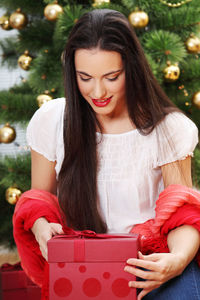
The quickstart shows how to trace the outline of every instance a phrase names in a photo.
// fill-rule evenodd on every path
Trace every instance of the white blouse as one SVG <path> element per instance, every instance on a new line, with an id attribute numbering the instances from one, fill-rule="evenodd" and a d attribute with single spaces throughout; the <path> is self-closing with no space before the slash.
<path id="1" fill-rule="evenodd" d="M 188 118 L 184 114 L 177 112 L 173 112 L 166 116 L 149 135 L 141 135 L 137 129 L 124 133 L 118 134 L 106 134 L 96 133 L 98 142 L 97 149 L 99 162 L 97 178 L 98 196 L 99 202 L 98 207 L 103 219 L 106 221 L 109 233 L 128 233 L 134 224 L 142 223 L 155 216 L 155 203 L 160 193 L 164 188 L 163 180 L 160 166 L 178 160 L 185 159 L 188 155 L 193 156 L 193 151 L 198 142 L 198 131 L 196 125 Z M 27 128 L 27 138 L 28 144 L 31 148 L 44 156 L 50 161 L 56 161 L 55 171 L 58 176 L 64 156 L 63 131 L 63 122 L 65 103 L 65 98 L 60 98 L 48 102 L 42 105 L 34 114 Z"/>

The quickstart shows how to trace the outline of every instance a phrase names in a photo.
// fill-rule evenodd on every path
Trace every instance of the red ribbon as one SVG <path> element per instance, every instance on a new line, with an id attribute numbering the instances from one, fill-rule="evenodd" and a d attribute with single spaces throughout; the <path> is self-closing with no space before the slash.
<path id="1" fill-rule="evenodd" d="M 81 238 L 85 237 L 92 238 L 97 237 L 97 234 L 93 231 L 89 230 L 77 231 L 73 230 L 72 228 L 63 226 L 63 230 L 65 234 L 69 237 L 77 237 Z"/>
<path id="2" fill-rule="evenodd" d="M 69 237 L 73 237 L 84 238 L 84 237 L 89 238 L 107 239 L 112 238 L 128 238 L 138 235 L 133 233 L 132 233 L 120 235 L 118 234 L 111 234 L 113 235 L 105 234 L 98 234 L 95 232 L 90 230 L 76 231 L 69 227 L 67 227 L 63 226 L 63 229 L 64 233 L 68 236 L 62 235 L 55 236 L 55 238 Z"/>
<path id="3" fill-rule="evenodd" d="M 76 231 L 69 227 L 67 227 L 63 226 L 63 230 L 65 234 L 66 235 L 58 235 L 54 236 L 54 239 L 67 238 L 76 238 L 78 239 L 74 239 L 74 261 L 77 262 L 85 261 L 85 238 L 94 238 L 101 239 L 120 238 L 129 238 L 135 236 L 135 234 L 124 234 L 122 235 L 116 234 L 111 235 L 107 234 L 98 234 L 95 232 L 90 230 Z"/>

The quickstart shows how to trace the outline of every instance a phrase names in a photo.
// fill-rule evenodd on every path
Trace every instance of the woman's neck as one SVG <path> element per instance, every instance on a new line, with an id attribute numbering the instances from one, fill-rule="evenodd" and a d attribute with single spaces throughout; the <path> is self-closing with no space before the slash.
<path id="1" fill-rule="evenodd" d="M 125 115 L 126 116 L 121 116 L 117 118 L 110 118 L 106 116 L 105 116 L 99 118 L 98 116 L 98 119 L 102 127 L 102 133 L 109 134 L 118 134 L 130 131 L 136 128 L 129 116 Z M 98 129 L 97 131 L 99 131 Z"/>

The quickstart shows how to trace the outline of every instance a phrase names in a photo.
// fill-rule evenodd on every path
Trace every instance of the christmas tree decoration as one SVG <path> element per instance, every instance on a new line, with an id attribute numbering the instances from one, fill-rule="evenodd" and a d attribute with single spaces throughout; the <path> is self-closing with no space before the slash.
<path id="1" fill-rule="evenodd" d="M 49 91 L 45 91 L 44 94 L 39 95 L 37 98 L 37 102 L 39 107 L 40 107 L 45 103 L 53 99 L 53 98 L 49 93 Z"/>
<path id="2" fill-rule="evenodd" d="M 18 60 L 18 65 L 24 70 L 29 70 L 32 59 L 32 58 L 29 54 L 28 50 L 26 50 L 23 55 L 20 56 Z"/>
<path id="3" fill-rule="evenodd" d="M 108 3 L 107 4 L 111 3 L 110 2 L 110 0 L 94 0 L 94 2 L 92 6 L 94 7 L 104 4 Z"/>
<path id="4" fill-rule="evenodd" d="M 1 128 L 0 129 L 0 143 L 10 143 L 14 141 L 16 137 L 16 132 L 14 128 L 9 125 L 9 123 L 7 123 Z"/>
<path id="5" fill-rule="evenodd" d="M 164 74 L 165 81 L 168 82 L 174 82 L 179 78 L 180 72 L 180 68 L 179 68 L 177 63 L 173 65 L 168 61 L 167 63 L 167 67 L 163 70 Z"/>
<path id="6" fill-rule="evenodd" d="M 193 95 L 192 100 L 193 105 L 199 109 L 200 109 L 200 91 L 197 92 Z"/>
<path id="7" fill-rule="evenodd" d="M 56 21 L 58 17 L 62 12 L 63 14 L 63 9 L 57 2 L 56 0 L 54 3 L 50 4 L 47 5 L 44 10 L 44 14 L 46 18 L 50 21 Z"/>
<path id="8" fill-rule="evenodd" d="M 195 54 L 200 53 L 200 39 L 196 36 L 193 34 L 192 33 L 188 39 L 187 39 L 185 44 L 186 44 L 187 51 L 190 53 L 194 53 Z"/>
<path id="9" fill-rule="evenodd" d="M 193 0 L 189 0 L 177 1 L 177 3 L 172 3 L 165 0 L 160 0 L 160 2 L 168 6 L 169 7 L 176 8 L 181 6 L 192 1 Z"/>
<path id="10" fill-rule="evenodd" d="M 9 187 L 6 191 L 5 197 L 6 195 L 6 201 L 12 205 L 16 204 L 20 197 L 22 193 L 21 190 L 15 187 Z"/>
<path id="11" fill-rule="evenodd" d="M 17 29 L 22 29 L 27 25 L 28 21 L 27 16 L 23 13 L 22 13 L 20 8 L 18 8 L 15 12 L 11 14 L 10 19 L 9 19 L 11 27 Z"/>
<path id="12" fill-rule="evenodd" d="M 147 26 L 148 22 L 149 22 L 149 18 L 146 12 L 138 10 L 133 11 L 131 14 L 130 14 L 128 18 L 130 23 L 136 28 L 145 28 L 143 27 Z"/>
<path id="13" fill-rule="evenodd" d="M 46 74 L 42 74 L 41 77 L 42 80 L 46 80 L 46 76 L 47 78 Z"/>
<path id="14" fill-rule="evenodd" d="M 6 30 L 10 30 L 11 28 L 9 18 L 10 17 L 5 15 L 1 17 L 0 18 L 0 25 L 2 29 Z"/>

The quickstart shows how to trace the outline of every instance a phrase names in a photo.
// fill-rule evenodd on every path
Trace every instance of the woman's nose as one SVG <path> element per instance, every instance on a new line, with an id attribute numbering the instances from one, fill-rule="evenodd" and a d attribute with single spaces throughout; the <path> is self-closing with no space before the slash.
<path id="1" fill-rule="evenodd" d="M 94 98 L 97 99 L 103 99 L 106 95 L 106 89 L 103 83 L 101 82 L 96 82 L 94 86 L 93 95 Z"/>

